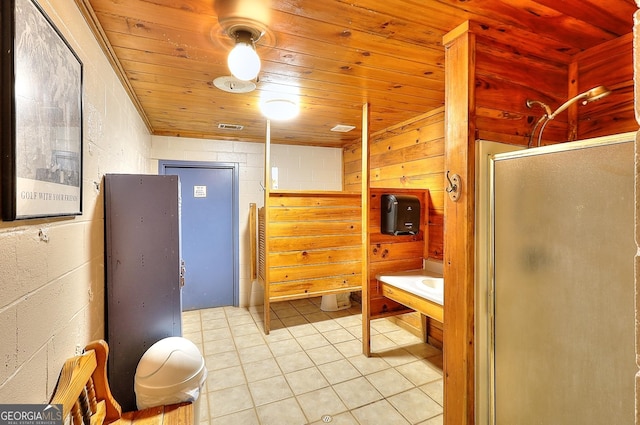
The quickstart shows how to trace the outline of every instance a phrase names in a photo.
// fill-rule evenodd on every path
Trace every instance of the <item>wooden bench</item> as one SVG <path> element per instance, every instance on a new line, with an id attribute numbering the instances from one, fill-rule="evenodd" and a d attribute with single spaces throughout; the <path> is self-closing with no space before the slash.
<path id="1" fill-rule="evenodd" d="M 123 413 L 121 407 L 111 394 L 106 372 L 107 358 L 109 349 L 107 343 L 101 339 L 87 345 L 83 354 L 67 360 L 63 366 L 51 404 L 61 404 L 63 408 L 63 416 L 65 420 L 70 414 L 73 425 L 106 425 L 110 424 L 125 425 L 193 425 L 194 416 L 193 403 L 187 402 L 170 405 L 153 407 L 137 411 Z"/>

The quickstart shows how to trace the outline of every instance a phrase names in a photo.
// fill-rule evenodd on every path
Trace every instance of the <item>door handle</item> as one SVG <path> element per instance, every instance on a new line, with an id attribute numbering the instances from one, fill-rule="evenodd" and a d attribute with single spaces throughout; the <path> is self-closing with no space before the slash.
<path id="1" fill-rule="evenodd" d="M 185 276 L 186 270 L 185 261 L 183 260 L 181 260 L 180 270 L 179 277 L 179 285 L 180 287 L 184 287 L 185 283 Z"/>

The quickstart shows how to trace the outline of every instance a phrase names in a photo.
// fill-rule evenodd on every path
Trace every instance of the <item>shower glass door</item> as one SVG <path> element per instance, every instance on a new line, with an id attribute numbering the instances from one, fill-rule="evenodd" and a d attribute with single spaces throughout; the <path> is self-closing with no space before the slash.
<path id="1" fill-rule="evenodd" d="M 607 142 L 571 143 L 495 156 L 493 163 L 493 241 L 494 245 L 493 318 L 493 420 L 497 425 L 572 424 L 634 424 L 635 329 L 634 286 L 634 143 Z"/>

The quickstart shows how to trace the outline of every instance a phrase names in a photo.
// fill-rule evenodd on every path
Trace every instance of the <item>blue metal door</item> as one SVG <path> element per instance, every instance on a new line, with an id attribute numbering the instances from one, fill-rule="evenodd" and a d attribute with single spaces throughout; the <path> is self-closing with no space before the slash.
<path id="1" fill-rule="evenodd" d="M 160 162 L 160 172 L 164 174 L 175 174 L 179 176 L 181 184 L 181 199 L 182 253 L 186 268 L 185 283 L 183 290 L 183 310 L 190 310 L 232 305 L 238 305 L 238 241 L 237 186 L 238 168 L 236 164 L 173 162 Z"/>

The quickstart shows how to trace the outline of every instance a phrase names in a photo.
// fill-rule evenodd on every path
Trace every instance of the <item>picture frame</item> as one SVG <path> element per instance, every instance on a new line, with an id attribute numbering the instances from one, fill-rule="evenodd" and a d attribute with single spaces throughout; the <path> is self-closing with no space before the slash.
<path id="1" fill-rule="evenodd" d="M 0 7 L 0 29 L 2 49 L 0 57 L 0 172 L 2 179 L 0 190 L 2 221 L 22 219 L 81 215 L 82 211 L 82 158 L 83 120 L 82 101 L 83 63 L 60 32 L 35 0 L 2 0 Z"/>

